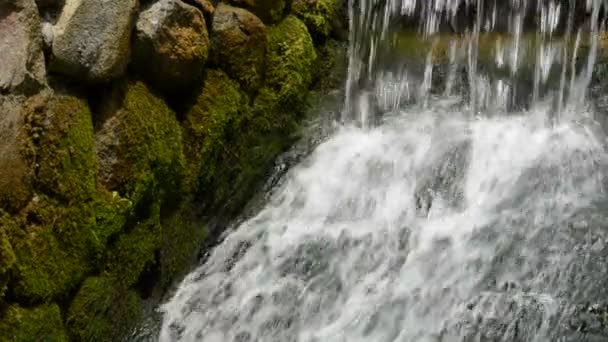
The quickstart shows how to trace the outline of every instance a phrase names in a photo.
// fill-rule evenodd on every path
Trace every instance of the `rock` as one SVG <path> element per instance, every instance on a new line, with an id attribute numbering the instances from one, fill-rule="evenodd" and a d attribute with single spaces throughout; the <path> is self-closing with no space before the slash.
<path id="1" fill-rule="evenodd" d="M 258 89 L 262 81 L 266 50 L 266 28 L 260 19 L 247 10 L 224 4 L 220 4 L 216 9 L 212 25 L 211 41 L 212 45 L 212 52 L 215 62 L 232 78 L 238 81 L 245 90 L 252 91 Z"/>
<path id="2" fill-rule="evenodd" d="M 93 341 L 101 338 L 110 341 L 117 341 L 124 340 L 125 335 L 131 331 L 137 324 L 142 314 L 142 303 L 136 292 L 120 287 L 107 277 L 90 277 L 85 280 L 69 307 L 66 327 L 73 341 Z"/>
<path id="3" fill-rule="evenodd" d="M 31 197 L 35 174 L 35 160 L 33 142 L 31 138 L 39 136 L 37 129 L 30 129 L 29 122 L 32 117 L 44 113 L 48 99 L 46 91 L 38 95 L 28 98 L 21 96 L 0 96 L 0 153 L 0 208 L 10 212 L 14 212 L 26 205 Z"/>
<path id="4" fill-rule="evenodd" d="M 282 0 L 229 0 L 231 4 L 240 7 L 248 9 L 261 19 L 264 23 L 271 24 L 279 22 L 283 17 L 287 7 L 286 1 Z"/>
<path id="5" fill-rule="evenodd" d="M 121 84 L 110 101 L 117 101 L 104 116 L 103 122 L 98 122 L 95 140 L 99 171 L 97 180 L 110 191 L 114 191 L 137 206 L 143 198 L 153 202 L 160 199 L 161 194 L 179 191 L 179 183 L 183 170 L 183 151 L 181 130 L 174 112 L 170 110 L 163 100 L 153 95 L 142 82 Z"/>
<path id="6" fill-rule="evenodd" d="M 67 0 L 60 17 L 55 27 L 51 61 L 50 66 L 51 70 L 83 81 L 94 82 L 103 82 L 116 78 L 122 74 L 129 60 L 131 32 L 138 6 L 138 0 L 107 1 L 91 0 Z"/>
<path id="7" fill-rule="evenodd" d="M 33 94 L 42 88 L 45 84 L 46 71 L 42 49 L 41 25 L 36 5 L 34 0 L 12 0 L 0 2 L 0 60 L 0 93 L 15 92 L 28 94 Z"/>
<path id="8" fill-rule="evenodd" d="M 0 320 L 0 335 L 4 341 L 45 341 L 68 342 L 63 325 L 60 308 L 57 304 L 46 304 L 32 308 L 24 308 L 17 305 L 8 306 L 2 313 L 2 320 Z"/>
<path id="9" fill-rule="evenodd" d="M 55 8 L 60 8 L 64 5 L 65 1 L 66 0 L 36 0 L 36 3 L 39 9 Z"/>
<path id="10" fill-rule="evenodd" d="M 213 4 L 210 0 L 190 0 L 190 3 L 194 6 L 201 10 L 208 24 L 211 24 L 213 16 L 215 10 L 215 6 Z"/>
<path id="11" fill-rule="evenodd" d="M 317 57 L 311 37 L 305 25 L 296 16 L 288 16 L 278 25 L 269 30 L 267 61 L 267 66 L 265 76 L 266 85 L 276 94 L 278 103 L 289 108 L 295 108 L 302 103 L 313 78 L 313 70 Z"/>
<path id="12" fill-rule="evenodd" d="M 139 71 L 156 86 L 165 90 L 177 90 L 190 87 L 201 78 L 204 65 L 207 59 L 209 51 L 209 41 L 205 19 L 200 11 L 194 7 L 177 0 L 160 0 L 141 13 L 136 25 L 136 37 L 134 47 L 134 67 Z"/>
<path id="13" fill-rule="evenodd" d="M 324 41 L 329 36 L 332 31 L 337 10 L 336 0 L 294 0 L 292 4 L 292 12 L 304 22 L 315 41 Z"/>

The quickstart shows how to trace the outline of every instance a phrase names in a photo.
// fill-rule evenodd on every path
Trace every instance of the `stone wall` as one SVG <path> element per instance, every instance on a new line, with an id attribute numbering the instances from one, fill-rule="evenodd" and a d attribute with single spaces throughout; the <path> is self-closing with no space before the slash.
<path id="1" fill-rule="evenodd" d="M 0 339 L 12 341 L 120 340 L 137 324 L 143 312 L 143 302 L 159 297 L 191 266 L 210 233 L 208 223 L 226 220 L 238 213 L 272 166 L 274 158 L 297 138 L 298 124 L 311 98 L 341 84 L 332 71 L 345 62 L 335 38 L 345 36 L 335 0 L 234 0 L 218 3 L 202 0 L 103 1 L 95 0 L 7 0 L 0 3 Z"/>

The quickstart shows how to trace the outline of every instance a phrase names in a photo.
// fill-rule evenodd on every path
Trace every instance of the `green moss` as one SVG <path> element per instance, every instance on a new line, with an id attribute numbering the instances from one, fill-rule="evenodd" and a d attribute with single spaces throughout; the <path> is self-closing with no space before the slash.
<path id="1" fill-rule="evenodd" d="M 94 205 L 95 219 L 94 233 L 97 241 L 99 242 L 100 254 L 105 248 L 109 239 L 122 231 L 132 210 L 132 203 L 129 201 L 119 196 L 117 192 L 109 193 L 103 189 L 99 189 L 98 192 L 97 200 Z"/>
<path id="2" fill-rule="evenodd" d="M 140 222 L 136 222 L 132 229 L 119 235 L 116 243 L 109 247 L 108 254 L 108 258 L 105 264 L 107 272 L 121 285 L 127 287 L 135 284 L 144 270 L 151 266 L 155 263 L 155 251 L 159 249 L 161 238 L 160 211 L 160 204 L 156 203 L 152 205 L 148 218 Z"/>
<path id="3" fill-rule="evenodd" d="M 6 286 L 8 283 L 8 276 L 9 272 L 12 268 L 16 260 L 12 247 L 8 239 L 6 232 L 6 228 L 0 213 L 0 298 L 3 297 L 6 290 Z"/>
<path id="4" fill-rule="evenodd" d="M 230 148 L 227 136 L 230 130 L 241 118 L 248 105 L 248 98 L 240 91 L 238 83 L 232 80 L 222 71 L 212 70 L 208 72 L 204 87 L 197 99 L 196 103 L 186 114 L 184 124 L 185 153 L 188 165 L 184 184 L 186 193 L 195 192 L 198 188 L 199 180 L 205 183 L 210 181 L 216 173 L 218 158 Z"/>
<path id="5" fill-rule="evenodd" d="M 318 52 L 319 57 L 315 68 L 314 79 L 314 88 L 324 94 L 326 94 L 333 90 L 342 88 L 346 79 L 346 75 L 348 66 L 347 47 L 345 43 L 329 39 L 326 43 L 319 47 Z"/>
<path id="6" fill-rule="evenodd" d="M 64 330 L 59 307 L 55 304 L 47 304 L 33 308 L 23 308 L 13 304 L 0 313 L 0 338 L 4 341 L 48 341 L 59 342 L 68 341 L 67 337 Z"/>
<path id="7" fill-rule="evenodd" d="M 111 279 L 106 277 L 92 277 L 85 280 L 69 308 L 66 326 L 73 341 L 97 341 L 101 339 L 109 341 L 117 341 L 122 339 L 138 322 L 142 314 L 142 302 L 135 292 L 119 286 Z"/>
<path id="8" fill-rule="evenodd" d="M 181 129 L 175 115 L 168 107 L 163 100 L 153 95 L 143 83 L 135 82 L 125 86 L 123 102 L 121 108 L 104 126 L 97 134 L 97 150 L 103 183 L 110 190 L 116 190 L 123 197 L 129 200 L 136 206 L 148 195 L 158 199 L 179 189 L 179 180 L 181 179 L 184 165 Z"/>
<path id="9" fill-rule="evenodd" d="M 10 286 L 14 295 L 21 300 L 30 303 L 43 302 L 57 298 L 63 298 L 82 281 L 92 269 L 96 251 L 99 244 L 92 230 L 95 224 L 94 215 L 91 204 L 86 203 L 65 207 L 58 202 L 43 196 L 35 198 L 24 210 L 21 216 L 17 217 L 9 232 L 9 238 L 17 259 L 15 266 L 15 276 Z"/>
<path id="10" fill-rule="evenodd" d="M 161 288 L 167 289 L 173 281 L 187 272 L 194 263 L 196 254 L 203 247 L 204 242 L 208 235 L 208 231 L 201 221 L 195 217 L 194 210 L 194 205 L 190 202 L 185 202 L 178 210 L 162 221 L 162 239 L 160 253 Z"/>
<path id="11" fill-rule="evenodd" d="M 77 202 L 91 198 L 95 191 L 96 162 L 94 144 L 93 126 L 90 111 L 85 100 L 76 97 L 58 94 L 49 107 L 48 114 L 44 121 L 48 122 L 41 136 L 38 151 L 38 162 L 39 166 L 37 179 L 40 187 L 48 194 L 55 195 L 70 202 Z"/>
<path id="12" fill-rule="evenodd" d="M 336 0 L 294 0 L 292 4 L 292 12 L 305 23 L 310 33 L 316 41 L 321 41 L 325 39 L 330 35 L 332 28 L 332 23 L 336 15 Z"/>
<path id="13" fill-rule="evenodd" d="M 284 0 L 231 0 L 230 2 L 239 7 L 247 8 L 249 10 L 262 20 L 265 24 L 272 24 L 278 22 L 282 19 L 287 8 L 287 2 Z"/>
<path id="14" fill-rule="evenodd" d="M 289 108 L 295 108 L 303 102 L 313 77 L 313 68 L 317 57 L 312 40 L 305 25 L 295 16 L 288 16 L 278 25 L 269 29 L 266 78 L 266 85 L 276 93 L 277 104 Z"/>

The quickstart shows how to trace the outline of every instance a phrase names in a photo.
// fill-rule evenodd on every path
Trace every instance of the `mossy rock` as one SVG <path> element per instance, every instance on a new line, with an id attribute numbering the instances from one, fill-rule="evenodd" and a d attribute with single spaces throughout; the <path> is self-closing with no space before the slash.
<path id="1" fill-rule="evenodd" d="M 138 206 L 139 202 L 146 197 L 158 199 L 179 190 L 179 182 L 182 177 L 184 162 L 181 130 L 176 117 L 163 100 L 152 94 L 142 82 L 131 82 L 123 86 L 123 98 L 118 110 L 103 122 L 95 137 L 101 182 L 109 191 L 117 191 L 120 196 L 132 202 L 134 206 Z"/>
<path id="2" fill-rule="evenodd" d="M 304 22 L 315 41 L 324 41 L 331 34 L 333 23 L 335 19 L 337 10 L 336 6 L 337 6 L 336 0 L 294 0 L 292 4 L 292 13 L 294 14 Z"/>
<path id="3" fill-rule="evenodd" d="M 142 315 L 142 303 L 136 292 L 117 285 L 112 279 L 105 277 L 91 277 L 86 279 L 80 288 L 69 308 L 66 323 L 67 328 L 71 338 L 76 341 L 97 341 L 101 339 L 109 341 L 119 341 L 138 323 Z"/>
<path id="4" fill-rule="evenodd" d="M 92 198 L 96 189 L 96 163 L 93 128 L 91 113 L 85 100 L 77 97 L 66 95 L 56 95 L 50 105 L 43 123 L 41 123 L 42 131 L 37 147 L 38 168 L 37 183 L 44 192 L 70 202 L 78 202 Z"/>
<path id="5" fill-rule="evenodd" d="M 230 2 L 235 5 L 241 7 L 246 8 L 252 12 L 257 16 L 262 19 L 263 22 L 267 24 L 272 24 L 278 22 L 283 18 L 288 6 L 287 1 L 283 0 L 231 0 Z"/>
<path id="6" fill-rule="evenodd" d="M 269 28 L 266 79 L 266 86 L 276 93 L 277 105 L 289 108 L 295 108 L 302 103 L 312 82 L 313 76 L 313 70 L 317 57 L 312 39 L 305 25 L 297 17 L 290 15 L 283 20 L 279 25 Z"/>
<path id="7" fill-rule="evenodd" d="M 318 57 L 317 65 L 315 68 L 313 88 L 321 92 L 321 94 L 326 94 L 334 90 L 342 88 L 346 79 L 348 66 L 347 43 L 341 42 L 330 39 L 323 45 L 318 48 Z"/>
<path id="8" fill-rule="evenodd" d="M 115 236 L 123 230 L 128 220 L 132 213 L 132 203 L 128 200 L 123 198 L 116 192 L 110 193 L 104 189 L 99 189 L 97 198 L 94 204 L 95 221 L 94 232 L 96 239 L 99 243 L 100 247 L 103 251 L 111 237 Z"/>
<path id="9" fill-rule="evenodd" d="M 3 341 L 40 341 L 67 342 L 68 340 L 64 328 L 59 307 L 55 304 L 47 304 L 32 308 L 23 308 L 17 305 L 13 305 L 9 306 L 0 312 L 0 339 Z"/>
<path id="10" fill-rule="evenodd" d="M 105 264 L 106 270 L 115 281 L 122 286 L 127 287 L 134 285 L 139 279 L 142 273 L 149 267 L 153 266 L 156 261 L 156 257 L 155 252 L 159 249 L 161 238 L 160 209 L 160 204 L 156 203 L 151 206 L 149 217 L 145 220 L 135 223 L 133 228 L 119 235 L 116 242 L 108 248 L 108 256 Z"/>
<path id="11" fill-rule="evenodd" d="M 194 264 L 197 253 L 204 245 L 205 240 L 208 236 L 208 230 L 201 221 L 195 215 L 195 210 L 194 203 L 188 201 L 183 203 L 181 207 L 169 216 L 162 220 L 162 238 L 160 250 L 160 275 L 161 273 L 160 285 L 163 290 L 167 289 L 176 279 L 184 275 Z"/>
<path id="12" fill-rule="evenodd" d="M 231 129 L 237 124 L 247 110 L 248 106 L 248 97 L 240 91 L 239 84 L 227 76 L 224 72 L 216 70 L 210 70 L 207 74 L 204 86 L 195 103 L 186 114 L 183 125 L 184 129 L 185 151 L 188 166 L 184 183 L 186 193 L 196 192 L 201 181 L 206 184 L 211 180 L 217 171 L 217 162 L 221 155 L 231 149 L 230 143 L 227 139 Z"/>
<path id="13" fill-rule="evenodd" d="M 6 290 L 6 286 L 8 283 L 8 276 L 9 272 L 12 268 L 15 263 L 16 259 L 11 245 L 9 241 L 6 233 L 6 229 L 3 223 L 4 219 L 2 217 L 0 213 L 0 299 L 3 297 Z"/>
<path id="14" fill-rule="evenodd" d="M 16 256 L 15 273 L 14 278 L 9 286 L 14 295 L 22 301 L 30 303 L 44 302 L 54 299 L 62 299 L 78 286 L 81 281 L 92 271 L 96 252 L 100 250 L 99 242 L 93 231 L 95 223 L 93 207 L 87 202 L 66 207 L 57 201 L 44 196 L 36 196 L 13 222 L 9 227 L 8 235 Z"/>

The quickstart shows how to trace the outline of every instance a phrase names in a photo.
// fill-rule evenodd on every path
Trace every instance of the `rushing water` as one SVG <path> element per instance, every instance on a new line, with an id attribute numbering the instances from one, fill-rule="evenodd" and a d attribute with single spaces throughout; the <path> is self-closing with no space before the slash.
<path id="1" fill-rule="evenodd" d="M 340 128 L 286 174 L 261 211 L 228 233 L 202 265 L 185 278 L 170 301 L 164 304 L 160 341 L 300 341 L 339 342 L 364 341 L 492 341 L 608 341 L 608 198 L 606 194 L 608 163 L 605 134 L 584 100 L 598 53 L 600 1 L 587 0 L 583 9 L 589 14 L 587 26 L 574 27 L 573 1 L 504 1 L 512 6 L 507 15 L 497 15 L 496 1 L 420 0 L 363 0 L 350 3 L 351 28 L 350 69 L 346 86 L 347 98 Z M 443 19 L 455 21 L 461 5 L 478 8 L 465 35 L 447 45 L 447 60 L 439 87 L 434 84 L 438 73 L 432 49 L 442 44 L 437 37 Z M 419 67 L 396 56 L 396 20 L 416 16 L 421 40 L 429 40 L 431 48 Z M 501 17 L 505 17 L 509 40 L 495 40 L 490 60 L 482 60 L 481 36 L 496 29 Z M 526 45 L 524 18 L 532 14 L 538 18 L 533 49 Z M 562 28 L 559 41 L 550 38 Z M 526 53 L 532 56 L 526 70 Z"/>

